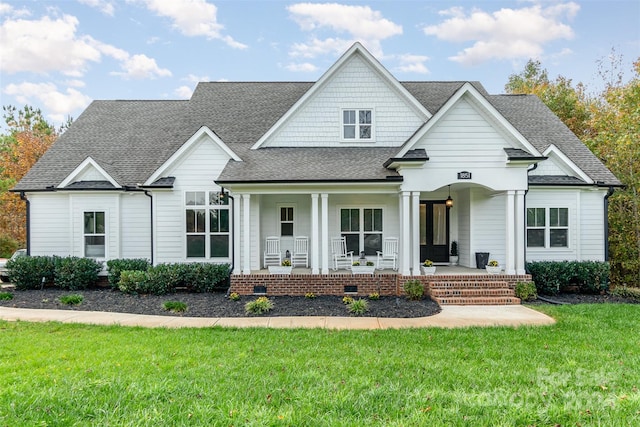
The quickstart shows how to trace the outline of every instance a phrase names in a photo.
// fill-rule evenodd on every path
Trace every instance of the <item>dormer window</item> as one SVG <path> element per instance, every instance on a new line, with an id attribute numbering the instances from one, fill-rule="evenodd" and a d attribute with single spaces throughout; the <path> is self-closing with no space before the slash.
<path id="1" fill-rule="evenodd" d="M 371 141 L 373 138 L 372 121 L 372 110 L 368 109 L 345 109 L 343 112 L 343 133 L 342 135 L 344 140 L 367 141 Z"/>

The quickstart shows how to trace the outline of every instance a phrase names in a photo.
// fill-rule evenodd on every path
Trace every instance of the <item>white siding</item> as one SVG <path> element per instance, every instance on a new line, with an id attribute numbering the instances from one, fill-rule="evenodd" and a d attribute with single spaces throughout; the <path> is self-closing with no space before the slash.
<path id="1" fill-rule="evenodd" d="M 151 258 L 151 246 L 150 203 L 150 199 L 142 193 L 125 193 L 121 198 L 120 226 L 121 231 L 120 246 L 120 258 Z"/>
<path id="2" fill-rule="evenodd" d="M 301 108 L 293 114 L 287 123 L 263 145 L 265 146 L 318 146 L 365 145 L 369 142 L 341 142 L 342 108 L 364 108 L 373 110 L 374 122 L 375 146 L 401 146 L 423 122 L 415 112 L 387 81 L 370 67 L 359 55 L 355 55 L 343 65 L 341 69 Z"/>
<path id="3" fill-rule="evenodd" d="M 471 225 L 470 202 L 471 189 L 464 189 L 458 193 L 459 197 L 455 201 L 455 211 L 457 215 L 458 227 L 458 240 L 459 262 L 460 265 L 470 267 L 474 266 L 471 253 L 471 246 L 472 242 L 471 237 Z"/>
<path id="4" fill-rule="evenodd" d="M 89 193 L 85 194 L 79 192 L 68 195 L 71 208 L 71 251 L 70 255 L 84 257 L 84 212 L 105 212 L 106 242 L 105 259 L 120 258 L 120 238 L 119 217 L 120 195 L 117 193 Z"/>
<path id="5" fill-rule="evenodd" d="M 581 258 L 584 260 L 604 260 L 604 242 L 605 238 L 604 233 L 604 223 L 606 220 L 604 213 L 604 202 L 605 190 L 592 191 L 586 190 L 581 192 L 580 197 L 580 204 L 581 208 L 580 215 L 580 228 Z"/>
<path id="6" fill-rule="evenodd" d="M 549 158 L 539 163 L 538 162 L 538 167 L 534 170 L 530 172 L 530 175 L 534 175 L 539 176 L 546 175 L 567 176 L 567 173 L 563 170 L 555 163 L 553 158 Z"/>
<path id="7" fill-rule="evenodd" d="M 35 193 L 27 195 L 30 202 L 31 216 L 30 220 L 31 230 L 31 255 L 37 256 L 52 255 L 67 256 L 71 254 L 70 243 L 71 245 L 70 232 L 69 203 L 67 195 L 58 193 Z"/>
<path id="8" fill-rule="evenodd" d="M 89 165 L 75 177 L 74 182 L 85 181 L 103 181 L 106 179 L 104 175 L 94 167 L 91 165 Z"/>
<path id="9" fill-rule="evenodd" d="M 470 266 L 475 267 L 475 252 L 490 252 L 489 259 L 498 261 L 500 265 L 504 265 L 506 260 L 505 250 L 506 242 L 506 226 L 505 222 L 506 214 L 506 198 L 503 192 L 495 194 L 488 191 L 476 188 L 471 190 L 471 228 L 473 231 L 473 244 L 470 256 L 472 257 Z"/>

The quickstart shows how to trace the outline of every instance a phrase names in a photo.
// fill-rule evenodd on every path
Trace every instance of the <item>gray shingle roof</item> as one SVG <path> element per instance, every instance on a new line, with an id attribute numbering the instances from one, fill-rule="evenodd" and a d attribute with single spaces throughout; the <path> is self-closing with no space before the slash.
<path id="1" fill-rule="evenodd" d="M 397 154 L 398 148 L 265 148 L 250 150 L 252 146 L 312 86 L 313 82 L 218 82 L 199 84 L 189 101 L 94 101 L 18 184 L 14 190 L 36 190 L 59 185 L 86 157 L 91 157 L 122 186 L 134 186 L 144 182 L 202 126 L 207 126 L 221 138 L 244 162 L 230 161 L 219 178 L 221 182 L 242 181 L 351 180 L 381 180 L 398 174 L 383 167 L 384 162 Z M 594 180 L 616 185 L 620 183 L 558 118 L 535 96 L 505 95 L 488 95 L 480 83 L 472 82 L 475 88 L 541 152 L 552 143 L 565 153 Z M 433 114 L 466 82 L 404 82 L 404 87 Z"/>
<path id="2" fill-rule="evenodd" d="M 579 178 L 570 176 L 552 175 L 531 175 L 527 178 L 530 185 L 586 185 L 585 181 Z"/>

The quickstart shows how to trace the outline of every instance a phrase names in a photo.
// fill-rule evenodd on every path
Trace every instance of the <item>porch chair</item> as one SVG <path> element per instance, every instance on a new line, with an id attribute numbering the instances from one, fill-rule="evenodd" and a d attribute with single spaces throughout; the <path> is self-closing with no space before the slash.
<path id="1" fill-rule="evenodd" d="M 265 248 L 264 252 L 263 263 L 264 267 L 271 265 L 281 266 L 282 256 L 280 249 L 280 238 L 277 236 L 268 236 L 265 241 Z"/>
<path id="2" fill-rule="evenodd" d="M 331 238 L 331 243 L 332 257 L 334 266 L 333 270 L 338 270 L 340 267 L 345 268 L 350 270 L 353 264 L 353 251 L 347 252 L 346 241 L 344 237 Z"/>
<path id="3" fill-rule="evenodd" d="M 383 241 L 382 251 L 377 251 L 377 269 L 391 268 L 394 270 L 398 270 L 398 238 L 394 237 L 387 237 Z"/>
<path id="4" fill-rule="evenodd" d="M 294 267 L 304 264 L 305 268 L 308 268 L 309 264 L 308 241 L 308 237 L 304 236 L 296 236 L 294 240 L 294 248 L 291 260 Z"/>

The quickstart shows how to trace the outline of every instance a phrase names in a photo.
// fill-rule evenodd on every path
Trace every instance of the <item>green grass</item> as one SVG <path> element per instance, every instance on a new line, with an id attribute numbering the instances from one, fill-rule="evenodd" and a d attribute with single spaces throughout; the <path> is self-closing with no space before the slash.
<path id="1" fill-rule="evenodd" d="M 64 295 L 59 297 L 59 301 L 64 304 L 69 305 L 77 305 L 81 304 L 84 298 L 81 294 L 71 294 L 67 295 Z"/>
<path id="2" fill-rule="evenodd" d="M 182 313 L 187 311 L 188 307 L 186 303 L 179 301 L 166 301 L 163 303 L 163 307 L 166 311 L 170 311 L 176 313 Z"/>
<path id="3" fill-rule="evenodd" d="M 0 292 L 0 300 L 6 300 L 4 301 L 12 300 L 13 298 L 13 294 L 9 292 Z"/>
<path id="4" fill-rule="evenodd" d="M 151 329 L 0 321 L 0 426 L 54 425 L 59 426 L 230 426 L 552 426 L 627 426 L 640 425 L 640 306 L 622 305 L 537 306 L 557 319 L 557 324 L 549 327 L 390 330 L 364 331 L 247 329 Z"/>

